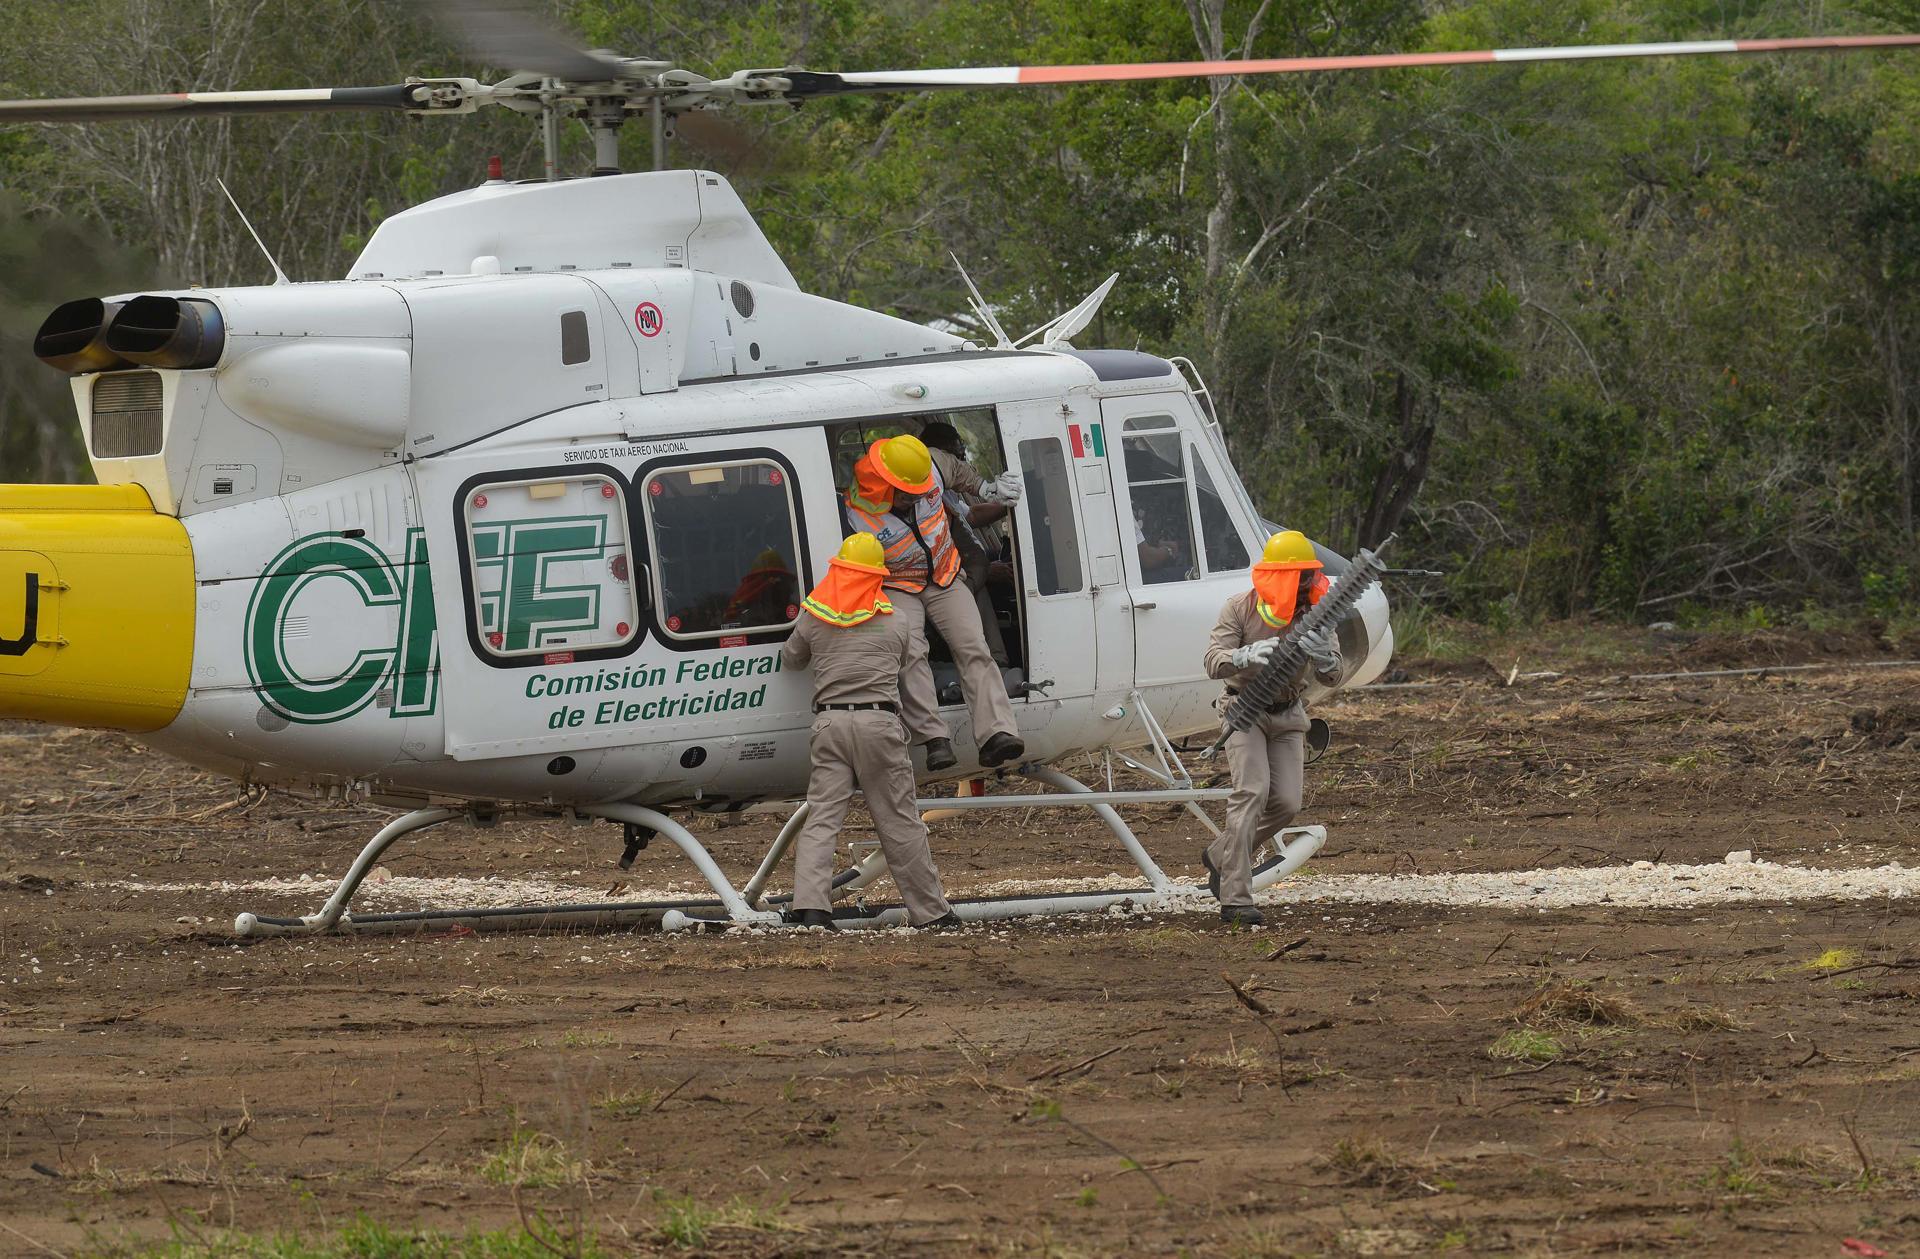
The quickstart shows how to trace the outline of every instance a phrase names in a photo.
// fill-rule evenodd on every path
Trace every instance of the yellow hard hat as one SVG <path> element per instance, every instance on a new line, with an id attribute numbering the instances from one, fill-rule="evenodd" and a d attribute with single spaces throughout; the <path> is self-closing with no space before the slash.
<path id="1" fill-rule="evenodd" d="M 877 537 L 869 532 L 858 532 L 846 538 L 839 549 L 837 559 L 874 568 L 884 568 L 886 564 L 885 551 Z"/>
<path id="2" fill-rule="evenodd" d="M 762 551 L 755 559 L 752 567 L 754 571 L 774 569 L 785 570 L 787 566 L 785 558 L 778 550 L 770 547 Z"/>
<path id="3" fill-rule="evenodd" d="M 931 456 L 926 445 L 916 436 L 905 434 L 875 441 L 868 450 L 875 469 L 883 480 L 895 488 L 913 494 L 923 494 L 933 488 Z"/>
<path id="4" fill-rule="evenodd" d="M 1304 534 L 1296 530 L 1287 530 L 1273 534 L 1263 548 L 1262 563 L 1290 563 L 1308 565 L 1316 568 L 1321 566 L 1311 543 Z"/>

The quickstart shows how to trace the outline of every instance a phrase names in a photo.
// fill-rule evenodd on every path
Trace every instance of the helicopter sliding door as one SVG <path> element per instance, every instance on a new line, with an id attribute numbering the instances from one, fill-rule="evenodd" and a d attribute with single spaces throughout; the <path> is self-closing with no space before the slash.
<path id="1" fill-rule="evenodd" d="M 1236 506 L 1217 491 L 1226 480 L 1189 397 L 1182 392 L 1107 399 L 1101 404 L 1105 443 L 1115 454 L 1115 504 L 1132 611 L 1135 674 L 1140 688 L 1170 687 L 1202 680 L 1207 637 L 1226 599 L 1247 588 L 1252 535 Z M 1161 710 L 1161 719 L 1172 727 L 1193 715 Z"/>
<path id="2" fill-rule="evenodd" d="M 1003 404 L 997 409 L 1010 466 L 1022 474 L 1024 490 L 1017 517 L 1019 571 L 1030 658 L 1029 677 L 1038 683 L 1050 683 L 1044 693 L 1051 700 L 1072 699 L 1121 688 L 1131 670 L 1131 628 L 1122 620 L 1099 623 L 1098 592 L 1104 580 L 1119 581 L 1110 509 L 1105 506 L 1106 472 L 1076 454 L 1054 401 Z"/>
<path id="3" fill-rule="evenodd" d="M 805 781 L 805 730 L 812 716 L 806 678 L 780 669 L 778 655 L 818 566 L 840 536 L 832 515 L 815 509 L 832 494 L 825 447 L 818 428 L 514 451 L 511 459 L 479 451 L 423 462 L 421 472 L 445 654 L 447 753 L 456 760 L 533 758 L 547 789 L 570 798 L 680 798 L 724 780 L 771 795 Z"/>

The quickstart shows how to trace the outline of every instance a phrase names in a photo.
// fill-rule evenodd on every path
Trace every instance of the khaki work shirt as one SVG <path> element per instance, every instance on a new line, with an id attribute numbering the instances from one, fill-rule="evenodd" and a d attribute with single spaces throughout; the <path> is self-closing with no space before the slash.
<path id="1" fill-rule="evenodd" d="M 929 453 L 945 487 L 959 495 L 970 507 L 987 502 L 983 495 L 985 480 L 972 465 L 943 449 L 929 447 Z M 989 558 L 998 558 L 1000 546 L 1005 536 L 1005 523 L 1011 515 L 986 526 L 973 526 L 967 522 L 991 553 Z"/>
<path id="2" fill-rule="evenodd" d="M 899 703 L 899 679 L 910 658 L 910 636 L 905 617 L 899 613 L 879 614 L 853 627 L 832 627 L 803 610 L 781 653 L 784 668 L 803 669 L 812 664 L 815 704 Z"/>
<path id="3" fill-rule="evenodd" d="M 1204 663 L 1208 677 L 1225 681 L 1228 690 L 1237 691 L 1260 675 L 1266 666 L 1258 664 L 1236 669 L 1231 660 L 1233 652 L 1241 646 L 1264 639 L 1281 637 L 1292 626 L 1276 628 L 1261 617 L 1256 605 L 1257 592 L 1248 591 L 1231 597 L 1224 605 L 1211 636 Z M 1340 681 L 1337 674 L 1331 677 L 1316 675 L 1323 684 L 1332 685 Z M 1297 691 L 1292 704 L 1298 706 Z"/>

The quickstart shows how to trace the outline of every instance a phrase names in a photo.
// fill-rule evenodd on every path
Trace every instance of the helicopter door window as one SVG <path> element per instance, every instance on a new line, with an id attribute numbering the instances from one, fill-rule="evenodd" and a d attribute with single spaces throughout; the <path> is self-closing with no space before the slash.
<path id="1" fill-rule="evenodd" d="M 1218 492 L 1214 481 L 1197 447 L 1190 445 L 1189 452 L 1197 483 L 1200 526 L 1205 549 L 1207 570 L 1210 574 L 1247 569 L 1250 563 L 1246 546 L 1232 515 Z"/>
<path id="2" fill-rule="evenodd" d="M 1077 533 L 1073 513 L 1073 494 L 1067 461 L 1059 438 L 1024 440 L 1018 447 L 1019 461 L 1024 473 L 1026 507 L 1032 530 L 1036 590 L 1042 596 L 1081 591 L 1083 586 Z"/>
<path id="3" fill-rule="evenodd" d="M 631 582 L 626 506 L 620 486 L 606 476 L 587 476 L 488 483 L 467 490 L 464 509 L 470 563 L 469 586 L 481 645 L 493 656 L 540 658 L 621 647 L 635 639 L 639 608 Z"/>
<path id="4" fill-rule="evenodd" d="M 561 360 L 563 365 L 575 365 L 588 362 L 591 358 L 591 341 L 587 314 L 583 311 L 571 311 L 560 314 L 560 334 Z"/>
<path id="5" fill-rule="evenodd" d="M 1181 441 L 1171 416 L 1150 416 L 1127 419 L 1123 432 L 1123 448 L 1133 519 L 1133 530 L 1142 581 L 1146 584 L 1162 584 L 1196 579 L 1199 575 L 1191 507 L 1191 488 Z"/>
<path id="6" fill-rule="evenodd" d="M 651 473 L 645 487 L 650 548 L 654 560 L 655 604 L 664 634 L 678 640 L 714 640 L 722 647 L 748 635 L 786 629 L 797 618 L 802 590 L 798 561 L 800 553 L 790 474 L 772 460 L 750 460 L 718 465 L 664 468 Z"/>

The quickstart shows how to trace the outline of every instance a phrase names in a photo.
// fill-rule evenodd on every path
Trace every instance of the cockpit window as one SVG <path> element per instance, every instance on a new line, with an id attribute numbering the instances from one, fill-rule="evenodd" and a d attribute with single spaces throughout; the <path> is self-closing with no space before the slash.
<path id="1" fill-rule="evenodd" d="M 644 487 L 652 556 L 655 604 L 664 633 L 681 640 L 725 640 L 789 627 L 796 618 L 804 591 L 790 477 L 772 460 L 748 460 L 704 466 L 662 468 L 649 475 Z"/>
<path id="2" fill-rule="evenodd" d="M 1123 449 L 1133 520 L 1131 529 L 1143 583 L 1160 584 L 1198 579 L 1200 572 L 1196 554 L 1190 501 L 1191 491 L 1183 444 L 1170 415 L 1128 418 L 1123 429 Z"/>
<path id="3" fill-rule="evenodd" d="M 1247 569 L 1249 565 L 1248 551 L 1231 512 L 1219 493 L 1197 446 L 1189 445 L 1189 452 L 1197 482 L 1200 525 L 1205 548 L 1207 569 L 1210 574 Z"/>

